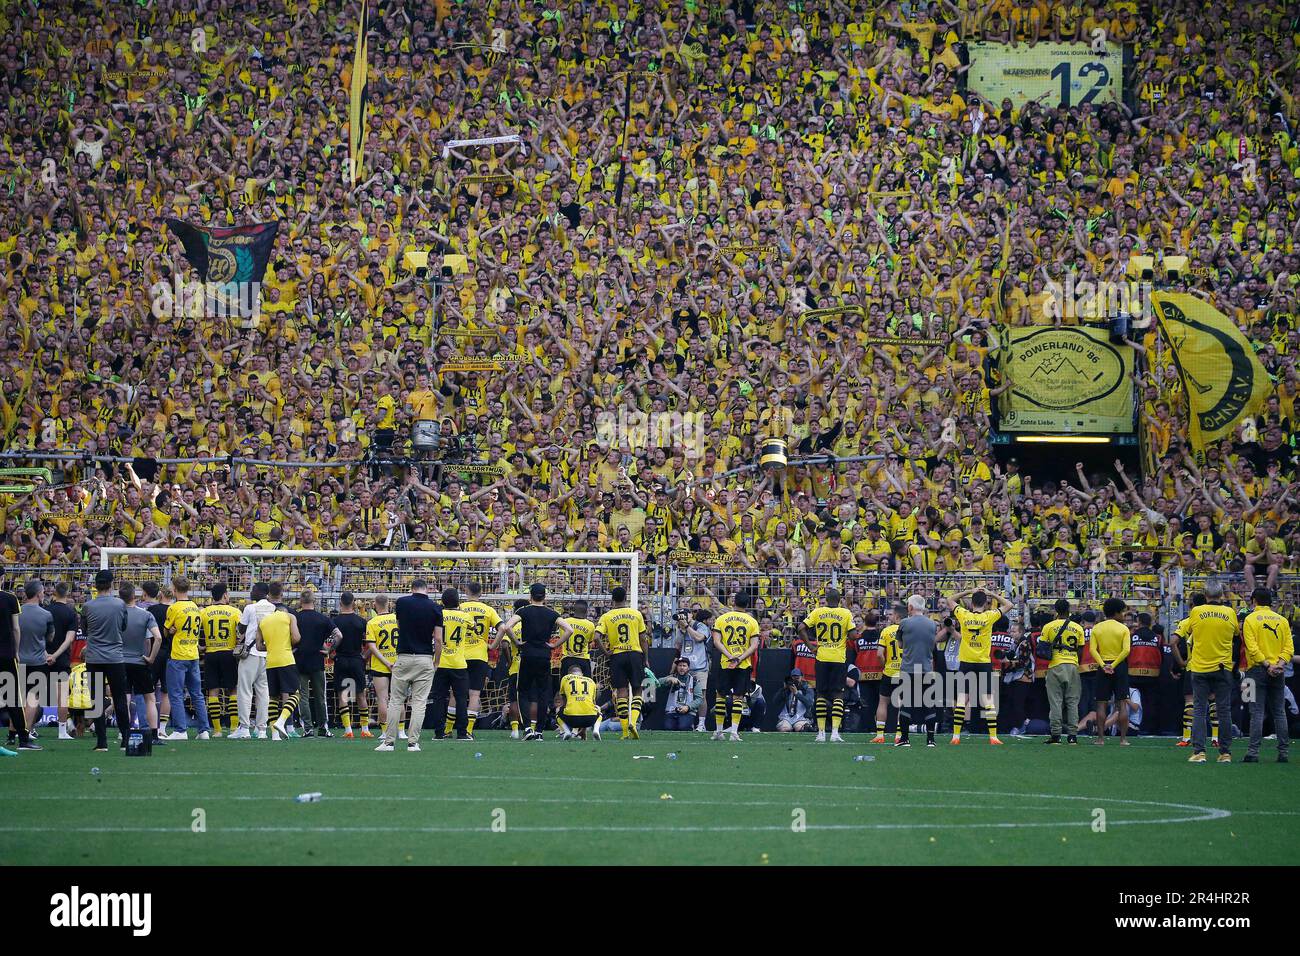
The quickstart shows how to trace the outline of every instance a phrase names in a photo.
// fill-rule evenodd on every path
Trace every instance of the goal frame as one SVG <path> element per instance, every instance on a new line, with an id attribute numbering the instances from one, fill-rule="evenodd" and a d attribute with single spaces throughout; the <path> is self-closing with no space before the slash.
<path id="1" fill-rule="evenodd" d="M 198 560 L 228 558 L 289 559 L 347 561 L 407 560 L 414 561 L 462 560 L 551 561 L 575 560 L 625 562 L 629 565 L 629 605 L 634 608 L 639 608 L 639 583 L 640 563 L 636 552 L 480 551 L 421 551 L 294 549 L 219 549 L 103 547 L 100 551 L 100 569 L 109 569 L 112 557 L 119 556 L 194 558 Z"/>

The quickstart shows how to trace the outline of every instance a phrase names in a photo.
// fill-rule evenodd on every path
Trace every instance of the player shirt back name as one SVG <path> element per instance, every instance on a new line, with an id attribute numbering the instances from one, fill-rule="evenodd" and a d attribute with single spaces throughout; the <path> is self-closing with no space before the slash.
<path id="1" fill-rule="evenodd" d="M 168 607 L 165 623 L 166 632 L 171 635 L 170 658 L 177 660 L 198 660 L 198 655 L 200 638 L 203 631 L 202 613 L 196 604 L 189 600 L 182 600 L 174 603 Z"/>
<path id="2" fill-rule="evenodd" d="M 744 652 L 753 638 L 757 637 L 760 629 L 757 621 L 747 613 L 736 611 L 727 611 L 717 618 L 714 626 L 720 637 L 720 642 L 730 653 L 737 654 Z M 725 657 L 721 663 L 723 669 L 732 669 L 748 666 L 751 657 L 747 656 L 736 663 Z"/>
<path id="3" fill-rule="evenodd" d="M 475 660 L 488 661 L 488 643 L 487 634 L 501 623 L 501 618 L 494 608 L 482 601 L 466 601 L 461 603 L 459 610 L 469 615 L 473 623 L 473 627 L 462 646 L 463 654 L 466 661 Z"/>
<path id="4" fill-rule="evenodd" d="M 591 644 L 596 628 L 594 623 L 584 618 L 564 618 L 565 622 L 570 626 L 572 632 L 562 645 L 563 656 L 590 660 Z"/>
<path id="5" fill-rule="evenodd" d="M 596 703 L 597 688 L 594 680 L 579 674 L 568 674 L 561 679 L 561 691 L 563 698 L 563 713 L 567 716 L 593 716 L 599 713 Z"/>
<path id="6" fill-rule="evenodd" d="M 846 653 L 847 641 L 854 628 L 852 613 L 844 607 L 818 607 L 808 614 L 803 622 L 813 635 L 817 645 L 817 661 L 843 663 L 847 660 Z"/>
<path id="7" fill-rule="evenodd" d="M 646 629 L 644 619 L 640 611 L 630 608 L 615 608 L 605 612 L 598 621 L 595 630 L 600 632 L 604 638 L 611 654 L 641 651 L 643 647 L 641 638 Z"/>
<path id="8" fill-rule="evenodd" d="M 991 663 L 992 630 L 995 623 L 1003 615 L 999 609 L 972 611 L 962 606 L 958 606 L 954 613 L 961 632 L 961 640 L 959 654 L 959 661 L 967 663 Z"/>
<path id="9" fill-rule="evenodd" d="M 1205 673 L 1231 667 L 1233 639 L 1237 632 L 1237 617 L 1233 610 L 1225 605 L 1206 604 L 1192 609 L 1187 620 L 1191 641 L 1190 659 L 1187 668 L 1194 673 Z"/>
<path id="10" fill-rule="evenodd" d="M 209 605 L 201 610 L 202 632 L 206 651 L 211 652 L 233 651 L 237 640 L 237 632 L 236 627 L 240 619 L 240 612 L 232 606 L 225 604 Z"/>
<path id="11" fill-rule="evenodd" d="M 371 643 L 388 661 L 394 661 L 396 656 L 397 621 L 394 613 L 390 612 L 373 617 L 367 624 L 365 641 Z M 368 666 L 371 671 L 382 674 L 390 674 L 391 668 L 373 654 L 368 661 Z"/>
<path id="12" fill-rule="evenodd" d="M 442 650 L 437 667 L 451 669 L 465 669 L 467 665 L 464 650 L 464 644 L 476 628 L 472 615 L 458 608 L 443 609 L 443 627 Z"/>

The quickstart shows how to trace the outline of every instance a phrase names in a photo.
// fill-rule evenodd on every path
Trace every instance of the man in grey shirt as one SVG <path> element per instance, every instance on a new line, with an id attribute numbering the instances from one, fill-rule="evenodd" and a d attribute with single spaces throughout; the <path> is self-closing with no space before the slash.
<path id="1" fill-rule="evenodd" d="M 108 684 L 123 749 L 129 724 L 129 710 L 127 702 L 127 681 L 123 653 L 123 635 L 127 622 L 126 606 L 120 598 L 111 594 L 113 573 L 104 568 L 95 575 L 96 597 L 86 602 L 83 608 L 83 630 L 87 641 L 84 656 L 89 679 L 96 736 L 96 751 L 107 751 L 107 721 L 103 684 Z"/>
<path id="2" fill-rule="evenodd" d="M 135 701 L 136 717 L 140 720 L 142 730 L 146 730 L 155 745 L 162 743 L 158 736 L 158 710 L 155 695 L 155 683 L 152 673 L 152 664 L 162 644 L 162 637 L 154 615 L 137 605 L 135 588 L 127 582 L 119 587 L 119 597 L 126 607 L 126 622 L 123 634 L 123 659 L 128 688 Z"/>
<path id="3" fill-rule="evenodd" d="M 50 641 L 54 634 L 54 616 L 40 604 L 44 591 L 41 581 L 33 579 L 26 582 L 24 589 L 24 599 L 19 616 L 20 637 L 18 659 L 23 668 L 26 691 L 26 725 L 35 728 L 45 702 L 57 705 L 57 694 L 50 694 L 49 667 L 52 659 L 48 653 Z"/>
<path id="4" fill-rule="evenodd" d="M 895 746 L 910 747 L 909 733 L 912 723 L 924 724 L 927 736 L 927 747 L 934 747 L 937 727 L 937 710 L 933 704 L 933 695 L 941 690 L 932 686 L 934 667 L 937 626 L 927 615 L 925 598 L 914 594 L 907 601 L 908 615 L 899 625 L 896 637 L 900 650 L 899 697 L 901 735 Z"/>

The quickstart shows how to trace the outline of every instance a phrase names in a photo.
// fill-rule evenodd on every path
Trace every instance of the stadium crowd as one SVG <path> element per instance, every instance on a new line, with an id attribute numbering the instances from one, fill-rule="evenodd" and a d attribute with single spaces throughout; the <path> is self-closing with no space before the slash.
<path id="1" fill-rule="evenodd" d="M 397 540 L 432 549 L 639 550 L 652 564 L 681 549 L 760 571 L 1073 569 L 1244 571 L 1248 587 L 1300 568 L 1300 506 L 1295 499 L 1298 211 L 1295 4 L 1081 2 L 605 2 L 372 3 L 368 132 L 360 181 L 349 181 L 347 93 L 359 6 L 285 0 L 91 5 L 55 0 L 5 8 L 0 155 L 2 417 L 7 451 L 70 449 L 131 460 L 67 463 L 63 490 L 0 494 L 0 559 L 21 566 L 96 563 L 101 546 L 371 548 Z M 1186 408 L 1169 352 L 1152 328 L 1132 332 L 1153 468 L 1038 482 L 988 446 L 1002 381 L 996 363 L 999 324 L 1040 322 L 1045 282 L 1061 264 L 1083 277 L 1122 282 L 1133 256 L 1188 255 L 1193 267 L 1161 281 L 1206 295 L 1250 334 L 1277 386 L 1265 415 L 1195 460 L 1187 444 Z M 1133 45 L 1133 101 L 1067 108 L 983 102 L 963 84 L 964 42 L 1089 38 L 1097 27 Z M 192 274 L 162 217 L 212 226 L 281 220 L 256 322 L 154 313 L 152 288 Z M 159 462 L 186 456 L 351 463 L 407 450 L 420 422 L 433 422 L 482 468 L 477 473 L 354 464 L 308 469 Z M 755 461 L 763 437 L 786 437 L 792 453 L 875 456 L 871 461 L 789 471 L 782 488 L 758 473 L 723 474 Z M 639 414 L 673 416 L 669 441 L 618 426 Z M 443 150 L 451 140 L 518 135 L 520 142 Z"/>

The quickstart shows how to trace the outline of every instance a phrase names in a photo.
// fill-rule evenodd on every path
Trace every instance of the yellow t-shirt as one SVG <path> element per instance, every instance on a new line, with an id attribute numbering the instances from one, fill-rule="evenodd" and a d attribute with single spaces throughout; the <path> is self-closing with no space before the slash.
<path id="1" fill-rule="evenodd" d="M 897 641 L 897 633 L 900 625 L 892 624 L 882 630 L 880 640 L 880 652 L 883 663 L 883 675 L 889 678 L 898 677 L 901 667 L 901 649 Z"/>
<path id="2" fill-rule="evenodd" d="M 226 652 L 233 651 L 237 640 L 237 632 L 236 627 L 240 619 L 240 612 L 230 605 L 220 604 L 207 607 L 201 610 L 202 631 L 205 650 L 209 652 Z"/>
<path id="3" fill-rule="evenodd" d="M 750 614 L 739 611 L 728 611 L 719 616 L 714 625 L 714 631 L 725 648 L 733 654 L 744 652 L 752 640 L 757 637 L 760 631 L 758 623 Z M 751 663 L 752 653 L 737 661 L 724 657 L 721 663 L 722 669 L 734 669 L 748 667 Z"/>
<path id="4" fill-rule="evenodd" d="M 599 713 L 596 703 L 597 687 L 594 679 L 578 674 L 566 674 L 561 679 L 560 688 L 563 701 L 562 713 L 568 716 L 593 716 Z"/>
<path id="5" fill-rule="evenodd" d="M 1289 621 L 1269 607 L 1261 607 L 1256 609 L 1244 620 L 1243 633 L 1248 667 L 1290 660 L 1294 653 L 1294 643 Z"/>
<path id="6" fill-rule="evenodd" d="M 969 663 L 991 663 L 991 637 L 993 625 L 1003 614 L 998 608 L 981 611 L 973 611 L 959 605 L 955 610 L 954 615 L 960 627 L 961 641 L 959 653 L 959 661 Z"/>
<path id="7" fill-rule="evenodd" d="M 199 641 L 203 631 L 202 612 L 192 600 L 180 600 L 169 606 L 165 619 L 165 629 L 172 641 L 170 653 L 171 659 L 186 661 L 198 659 Z"/>
<path id="8" fill-rule="evenodd" d="M 1196 673 L 1206 673 L 1232 667 L 1232 643 L 1237 631 L 1237 617 L 1230 607 L 1220 604 L 1208 604 L 1192 609 L 1187 619 L 1188 637 L 1191 646 L 1188 664 L 1189 671 Z"/>
<path id="9" fill-rule="evenodd" d="M 573 631 L 563 644 L 563 657 L 569 657 L 589 660 L 592 640 L 597 626 L 592 622 L 584 618 L 564 618 L 565 621 Z"/>
<path id="10" fill-rule="evenodd" d="M 461 603 L 459 610 L 469 615 L 473 621 L 473 629 L 462 645 L 463 653 L 466 661 L 475 660 L 488 661 L 488 633 L 501 623 L 501 618 L 494 608 L 481 601 L 467 601 Z"/>
<path id="11" fill-rule="evenodd" d="M 1078 622 L 1056 620 L 1047 623 L 1042 630 L 1041 639 L 1052 644 L 1053 648 L 1049 668 L 1062 664 L 1079 664 L 1080 650 L 1085 642 L 1085 634 Z"/>
<path id="12" fill-rule="evenodd" d="M 612 609 L 603 613 L 595 627 L 595 631 L 601 634 L 608 649 L 611 654 L 640 651 L 644 650 L 642 636 L 647 629 L 641 611 L 629 607 Z"/>
<path id="13" fill-rule="evenodd" d="M 842 607 L 817 607 L 806 616 L 803 623 L 810 631 L 817 644 L 816 660 L 843 664 L 846 660 L 846 643 L 855 626 L 851 612 Z"/>
<path id="14" fill-rule="evenodd" d="M 466 669 L 467 665 L 464 653 L 464 643 L 471 638 L 477 626 L 472 615 L 458 608 L 444 608 L 443 613 L 443 634 L 441 652 L 437 666 L 441 668 L 456 670 Z"/>
<path id="15" fill-rule="evenodd" d="M 395 613 L 390 612 L 374 616 L 367 622 L 365 642 L 374 646 L 388 661 L 396 661 L 396 642 L 398 630 Z M 373 654 L 368 659 L 368 669 L 374 673 L 386 675 L 391 672 L 391 668 Z"/>
<path id="16" fill-rule="evenodd" d="M 258 627 L 267 651 L 266 668 L 270 669 L 295 665 L 292 649 L 292 616 L 286 611 L 278 610 L 266 616 L 260 621 Z"/>
<path id="17" fill-rule="evenodd" d="M 1131 648 L 1131 635 L 1127 626 L 1120 622 L 1112 619 L 1106 619 L 1094 625 L 1089 636 L 1089 646 L 1093 657 L 1100 666 L 1116 666 L 1127 658 Z"/>

